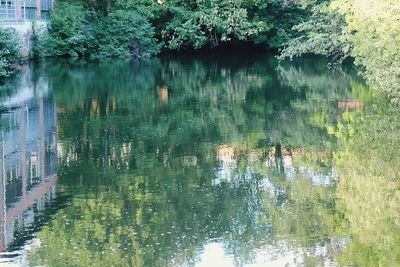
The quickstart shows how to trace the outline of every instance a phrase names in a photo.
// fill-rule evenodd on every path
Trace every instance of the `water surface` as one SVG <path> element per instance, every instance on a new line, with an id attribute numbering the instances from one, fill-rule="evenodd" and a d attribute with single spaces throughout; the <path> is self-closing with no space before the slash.
<path id="1" fill-rule="evenodd" d="M 359 200 L 340 179 L 340 171 L 348 169 L 346 154 L 339 154 L 354 134 L 350 124 L 372 101 L 370 92 L 352 70 L 329 69 L 323 60 L 311 59 L 278 63 L 273 56 L 238 56 L 163 58 L 140 63 L 124 62 L 86 63 L 82 62 L 53 61 L 27 66 L 1 91 L 2 189 L 0 246 L 2 261 L 29 266 L 323 266 L 357 264 L 355 257 L 364 241 L 351 230 L 360 216 L 351 217 L 350 207 L 343 204 Z M 396 236 L 398 225 L 390 224 L 395 229 L 388 236 Z M 376 244 L 366 242 L 366 251 Z M 381 259 L 370 259 L 374 264 Z"/>

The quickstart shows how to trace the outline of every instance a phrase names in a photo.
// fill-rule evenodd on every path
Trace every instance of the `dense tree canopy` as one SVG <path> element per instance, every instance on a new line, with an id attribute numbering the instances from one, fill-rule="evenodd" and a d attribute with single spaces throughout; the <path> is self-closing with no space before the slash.
<path id="1" fill-rule="evenodd" d="M 256 0 L 242 1 L 225 0 L 221 1 L 206 1 L 202 0 L 190 1 L 186 0 L 156 1 L 152 0 L 104 1 L 78 1 L 62 1 L 52 15 L 52 22 L 48 39 L 43 41 L 49 45 L 47 55 L 87 56 L 96 58 L 103 57 L 139 57 L 150 56 L 157 53 L 159 48 L 166 50 L 209 49 L 223 45 L 241 46 L 255 45 L 263 49 L 282 47 L 296 32 L 291 28 L 311 15 L 307 5 L 291 1 L 284 2 L 275 0 L 261 1 Z"/>

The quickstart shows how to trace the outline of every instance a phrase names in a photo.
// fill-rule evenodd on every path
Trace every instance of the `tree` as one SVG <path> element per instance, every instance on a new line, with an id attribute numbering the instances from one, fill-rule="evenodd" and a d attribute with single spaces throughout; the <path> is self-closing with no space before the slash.
<path id="1" fill-rule="evenodd" d="M 189 46 L 196 48 L 200 48 L 204 46 L 214 47 L 219 45 L 222 42 L 228 42 L 232 40 L 241 40 L 249 41 L 253 39 L 257 36 L 266 33 L 271 26 L 259 18 L 249 16 L 248 10 L 245 6 L 245 1 L 233 1 L 229 0 L 217 1 L 207 1 L 197 0 L 193 2 L 179 0 L 175 1 L 166 1 L 171 18 L 170 22 L 166 26 L 162 34 L 167 46 L 172 49 L 180 49 Z"/>
<path id="2" fill-rule="evenodd" d="M 305 21 L 293 27 L 293 29 L 297 31 L 297 36 L 289 40 L 284 46 L 279 57 L 282 59 L 285 58 L 293 59 L 294 57 L 298 57 L 309 54 L 320 55 L 330 57 L 335 62 L 342 62 L 345 58 L 349 56 L 350 49 L 346 34 L 344 34 L 346 25 L 344 18 L 337 11 L 330 9 L 330 1 L 322 1 L 321 3 L 307 6 L 312 11 L 312 15 Z"/>
<path id="3" fill-rule="evenodd" d="M 333 5 L 344 17 L 346 21 L 346 27 L 345 32 L 352 36 L 349 40 L 352 47 L 351 54 L 355 59 L 356 64 L 365 68 L 365 76 L 370 83 L 391 98 L 394 103 L 400 103 L 400 22 L 400 5 L 399 1 L 387 0 L 334 0 Z"/>

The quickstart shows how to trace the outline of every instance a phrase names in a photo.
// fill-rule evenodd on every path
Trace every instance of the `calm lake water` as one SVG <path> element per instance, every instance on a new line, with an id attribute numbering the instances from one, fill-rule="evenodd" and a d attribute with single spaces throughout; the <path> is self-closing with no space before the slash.
<path id="1" fill-rule="evenodd" d="M 27 66 L 0 91 L 1 182 L 0 263 L 19 266 L 250 266 L 335 266 L 340 265 L 373 266 L 399 263 L 399 249 L 400 210 L 398 205 L 400 196 L 396 169 L 386 182 L 384 177 L 397 163 L 397 148 L 383 153 L 392 156 L 381 166 L 382 156 L 362 149 L 375 147 L 373 139 L 380 133 L 360 135 L 373 138 L 369 142 L 357 135 L 363 129 L 363 116 L 368 116 L 369 107 L 377 109 L 370 92 L 353 70 L 334 70 L 327 67 L 325 61 L 314 59 L 278 63 L 273 56 L 262 55 L 162 58 L 140 63 L 114 62 L 94 63 L 53 61 Z"/>

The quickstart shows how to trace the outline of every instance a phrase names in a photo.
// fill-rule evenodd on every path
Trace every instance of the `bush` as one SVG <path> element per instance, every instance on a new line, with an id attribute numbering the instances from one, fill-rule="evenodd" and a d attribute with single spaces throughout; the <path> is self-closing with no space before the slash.
<path id="1" fill-rule="evenodd" d="M 82 57 L 86 56 L 89 53 L 93 39 L 93 33 L 91 20 L 92 12 L 85 10 L 82 6 L 63 3 L 61 3 L 55 11 L 51 15 L 51 24 L 49 30 L 49 34 L 45 41 L 46 45 L 46 56 L 59 56 Z"/>
<path id="2" fill-rule="evenodd" d="M 22 57 L 20 53 L 20 48 L 18 40 L 18 36 L 13 32 L 11 30 L 0 28 L 0 76 L 1 78 L 9 76 L 12 72 L 13 66 L 21 62 Z"/>
<path id="3" fill-rule="evenodd" d="M 134 11 L 121 10 L 117 10 L 110 13 L 97 24 L 95 32 L 97 47 L 95 52 L 91 58 L 119 57 L 117 58 L 133 58 L 148 57 L 158 53 L 159 47 L 154 37 L 155 33 L 154 29 L 145 17 Z"/>

